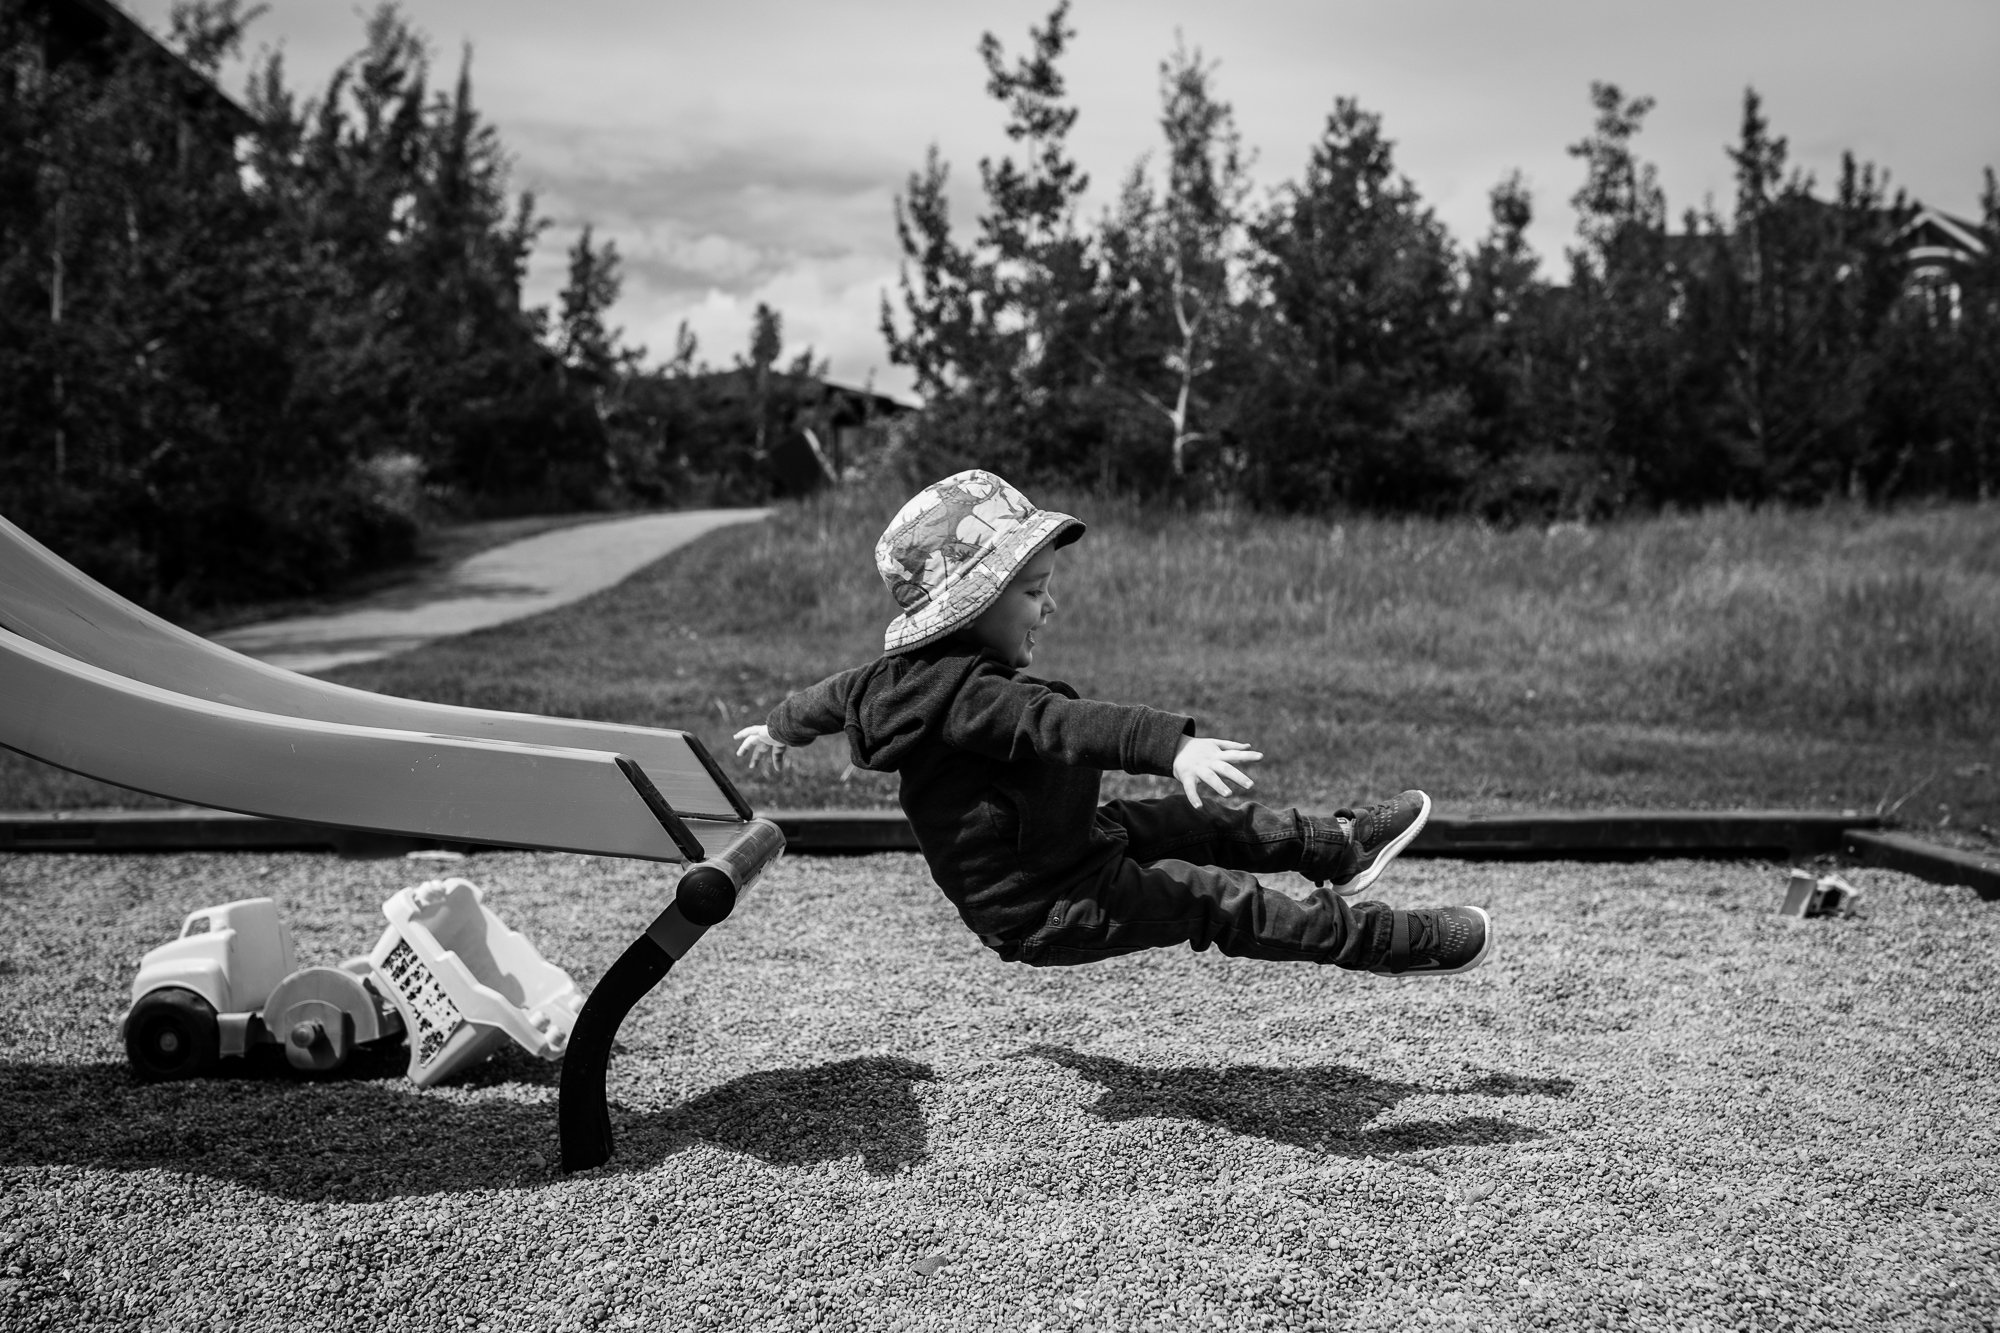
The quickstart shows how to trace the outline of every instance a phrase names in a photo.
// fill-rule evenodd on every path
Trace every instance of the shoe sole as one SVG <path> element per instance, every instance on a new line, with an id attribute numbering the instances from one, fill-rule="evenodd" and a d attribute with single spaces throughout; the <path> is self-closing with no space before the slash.
<path id="1" fill-rule="evenodd" d="M 1356 896 L 1370 887 L 1389 865 L 1424 828 L 1432 809 L 1431 799 L 1425 792 L 1418 814 L 1409 827 L 1379 851 L 1373 863 L 1345 885 L 1333 886 L 1337 894 L 1343 898 Z"/>
<path id="2" fill-rule="evenodd" d="M 1397 973 L 1373 973 L 1386 980 L 1399 981 L 1425 980 L 1459 975 L 1480 967 L 1488 958 L 1492 950 L 1494 939 L 1493 927 L 1489 916 L 1483 908 L 1469 906 L 1463 909 L 1477 913 L 1482 923 L 1483 941 L 1481 950 L 1469 961 L 1455 968 Z"/>

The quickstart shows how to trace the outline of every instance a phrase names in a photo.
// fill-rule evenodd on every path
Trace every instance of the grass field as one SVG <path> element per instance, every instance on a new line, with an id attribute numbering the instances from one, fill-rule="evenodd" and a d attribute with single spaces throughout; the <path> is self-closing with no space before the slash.
<path id="1" fill-rule="evenodd" d="M 2000 825 L 2000 669 L 2000 506 L 1793 512 L 1728 509 L 1583 526 L 1502 530 L 1463 521 L 1279 519 L 1225 511 L 1183 516 L 1077 494 L 1036 497 L 1087 519 L 1091 533 L 1064 554 L 1055 589 L 1062 608 L 1033 668 L 1094 695 L 1191 711 L 1205 731 L 1256 743 L 1269 757 L 1255 769 L 1259 798 L 1326 808 L 1421 784 L 1457 814 L 1543 808 L 1831 808 L 1890 814 L 1909 828 L 1978 839 Z M 872 541 L 902 496 L 850 491 L 784 509 L 773 523 L 718 532 L 620 586 L 565 610 L 335 673 L 346 684 L 436 700 L 688 728 L 719 753 L 787 691 L 875 654 L 891 606 L 872 569 Z M 838 739 L 796 753 L 790 773 L 742 778 L 753 804 L 783 807 L 891 805 L 893 778 L 849 771 Z M 133 804 L 129 795 L 13 760 L 0 773 L 0 808 Z M 1107 794 L 1161 790 L 1157 780 L 1111 776 Z"/>

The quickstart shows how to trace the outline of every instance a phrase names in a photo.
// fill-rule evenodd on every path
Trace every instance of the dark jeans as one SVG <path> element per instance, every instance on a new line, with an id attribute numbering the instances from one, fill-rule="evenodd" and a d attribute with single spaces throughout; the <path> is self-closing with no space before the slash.
<path id="1" fill-rule="evenodd" d="M 1153 800 L 1118 800 L 1099 807 L 1098 828 L 1128 844 L 1128 853 L 1095 880 L 1078 884 L 1053 907 L 1046 926 L 1001 954 L 1039 967 L 1082 964 L 1137 951 L 1184 944 L 1233 956 L 1280 961 L 1307 961 L 1358 969 L 1373 964 L 1387 944 L 1390 910 L 1374 902 L 1349 902 L 1323 887 L 1301 900 L 1260 884 L 1254 872 L 1298 871 L 1314 879 L 1322 876 L 1345 848 L 1345 831 L 1331 822 L 1254 804 L 1228 805 L 1209 800 L 1196 809 L 1181 794 Z"/>

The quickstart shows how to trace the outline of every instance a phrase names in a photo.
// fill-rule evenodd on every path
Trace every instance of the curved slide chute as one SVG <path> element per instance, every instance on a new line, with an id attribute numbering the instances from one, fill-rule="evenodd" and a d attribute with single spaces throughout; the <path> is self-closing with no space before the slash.
<path id="1" fill-rule="evenodd" d="M 613 753 L 302 720 L 197 699 L 115 675 L 9 633 L 0 638 L 0 745 L 87 776 L 168 798 L 238 812 L 368 831 L 422 836 L 460 842 L 677 861 L 687 856 Z"/>
<path id="2" fill-rule="evenodd" d="M 753 812 L 697 739 L 685 732 L 435 704 L 358 690 L 278 668 L 206 641 L 120 597 L 54 554 L 4 517 L 0 517 L 0 627 L 70 658 L 126 678 L 186 696 L 263 713 L 331 723 L 598 750 L 627 755 L 642 768 L 666 804 L 686 819 L 742 823 Z"/>

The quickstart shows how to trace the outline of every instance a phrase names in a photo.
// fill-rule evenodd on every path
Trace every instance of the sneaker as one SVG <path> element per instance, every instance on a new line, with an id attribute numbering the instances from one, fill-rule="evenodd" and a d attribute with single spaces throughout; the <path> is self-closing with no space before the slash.
<path id="1" fill-rule="evenodd" d="M 1370 886 L 1389 864 L 1422 831 L 1431 810 L 1430 797 L 1420 790 L 1409 790 L 1390 800 L 1360 811 L 1336 810 L 1335 816 L 1346 823 L 1352 860 L 1345 861 L 1342 874 L 1323 881 L 1343 897 L 1356 895 Z"/>
<path id="2" fill-rule="evenodd" d="M 1483 964 L 1490 952 L 1493 936 L 1488 914 L 1480 907 L 1449 907 L 1438 909 L 1393 912 L 1389 950 L 1368 970 L 1379 975 L 1398 977 L 1441 977 L 1466 972 Z"/>

